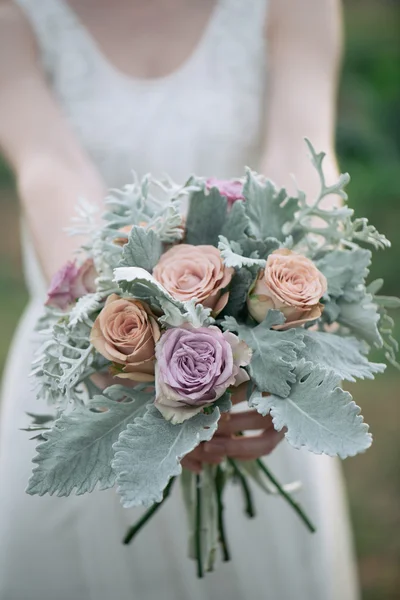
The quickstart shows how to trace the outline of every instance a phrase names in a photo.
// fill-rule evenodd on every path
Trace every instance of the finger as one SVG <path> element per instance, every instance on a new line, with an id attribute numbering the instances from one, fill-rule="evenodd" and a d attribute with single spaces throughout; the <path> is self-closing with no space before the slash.
<path id="1" fill-rule="evenodd" d="M 224 457 L 224 455 L 217 450 L 214 452 L 210 452 L 206 453 L 204 449 L 204 444 L 201 444 L 195 448 L 188 456 L 188 457 L 197 461 L 201 463 L 216 464 L 220 464 Z"/>
<path id="2" fill-rule="evenodd" d="M 263 416 L 255 411 L 245 411 L 247 412 L 233 413 L 229 413 L 229 418 L 220 421 L 216 435 L 229 435 L 248 430 L 265 430 L 273 428 L 272 418 L 269 416 Z"/>
<path id="3" fill-rule="evenodd" d="M 194 459 L 189 456 L 187 456 L 182 459 L 181 463 L 183 468 L 187 469 L 197 474 L 200 474 L 202 470 L 202 463 Z"/>
<path id="4" fill-rule="evenodd" d="M 234 438 L 222 437 L 214 438 L 205 444 L 204 451 L 213 455 L 217 452 L 222 453 L 231 458 L 246 460 L 255 459 L 270 453 L 284 436 L 284 431 L 278 432 L 273 429 L 269 429 L 256 436 L 245 436 Z"/>

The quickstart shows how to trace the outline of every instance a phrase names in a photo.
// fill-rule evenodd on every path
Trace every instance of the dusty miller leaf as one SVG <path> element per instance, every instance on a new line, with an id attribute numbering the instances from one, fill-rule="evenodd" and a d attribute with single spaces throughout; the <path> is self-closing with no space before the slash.
<path id="1" fill-rule="evenodd" d="M 302 332 L 297 329 L 290 329 L 286 331 L 275 331 L 270 328 L 284 323 L 284 316 L 278 311 L 270 310 L 263 322 L 254 327 L 238 324 L 234 318 L 226 317 L 222 323 L 223 328 L 237 333 L 240 339 L 246 342 L 253 351 L 253 355 L 249 367 L 249 373 L 260 391 L 274 393 L 285 398 L 290 392 L 290 383 L 294 383 L 296 379 L 293 370 L 296 364 L 298 354 L 304 346 L 302 339 Z"/>
<path id="2" fill-rule="evenodd" d="M 364 296 L 365 284 L 365 279 L 369 273 L 368 268 L 371 262 L 371 251 L 359 248 L 350 251 L 342 250 L 337 250 L 330 252 L 323 258 L 315 263 L 318 268 L 327 278 L 328 286 L 327 296 L 335 298 L 341 298 L 347 302 L 357 302 Z"/>
<path id="3" fill-rule="evenodd" d="M 337 456 L 345 458 L 366 450 L 372 444 L 372 438 L 368 431 L 368 427 L 363 421 L 359 408 L 352 399 L 351 395 L 339 388 L 340 378 L 332 371 L 326 370 L 304 361 L 296 369 L 296 381 L 292 386 L 290 394 L 287 398 L 281 398 L 275 395 L 265 396 L 255 393 L 249 404 L 254 407 L 262 414 L 271 414 L 275 429 L 279 431 L 286 426 L 287 430 L 285 436 L 289 443 L 296 448 L 304 447 L 308 450 L 317 454 L 324 453 L 330 456 Z"/>
<path id="4" fill-rule="evenodd" d="M 227 239 L 230 241 L 239 241 L 246 237 L 249 228 L 250 222 L 245 209 L 243 201 L 237 200 L 233 205 L 231 209 L 220 233 Z"/>
<path id="5" fill-rule="evenodd" d="M 112 487 L 116 480 L 111 465 L 114 453 L 112 446 L 126 426 L 142 415 L 152 395 L 144 392 L 136 392 L 120 386 L 112 386 L 109 396 L 116 392 L 122 397 L 129 395 L 130 401 L 118 402 L 109 397 L 106 389 L 103 395 L 95 396 L 87 406 L 79 406 L 69 414 L 63 414 L 55 423 L 51 430 L 42 434 L 46 441 L 37 447 L 38 455 L 32 460 L 37 465 L 34 469 L 27 490 L 29 494 L 68 496 L 74 491 L 78 495 L 92 491 L 98 483 L 101 490 Z"/>
<path id="6" fill-rule="evenodd" d="M 212 188 L 208 193 L 199 191 L 193 194 L 191 199 L 189 211 L 186 223 L 186 234 L 185 239 L 186 243 L 194 245 L 210 245 L 217 246 L 218 242 L 218 237 L 222 230 L 227 217 L 227 202 L 226 198 L 222 196 L 216 188 Z"/>
<path id="7" fill-rule="evenodd" d="M 246 212 L 249 218 L 252 232 L 257 239 L 264 239 L 268 237 L 273 237 L 283 241 L 285 237 L 283 230 L 285 224 L 292 221 L 298 208 L 298 202 L 296 198 L 289 198 L 284 189 L 277 190 L 272 182 L 268 180 L 262 184 L 248 168 L 246 180 L 243 190 L 243 194 L 246 200 L 245 203 Z"/>
<path id="8" fill-rule="evenodd" d="M 229 242 L 224 236 L 219 236 L 218 249 L 219 249 L 225 265 L 229 267 L 237 268 L 257 266 L 261 268 L 265 266 L 266 261 L 263 259 L 242 256 L 240 253 L 242 250 L 240 245 L 236 242 Z"/>
<path id="9" fill-rule="evenodd" d="M 377 306 L 373 301 L 371 294 L 365 294 L 359 303 L 350 303 L 343 301 L 338 302 L 339 311 L 338 322 L 347 327 L 358 337 L 365 340 L 369 344 L 378 347 L 382 347 L 382 338 L 379 332 L 378 325 L 380 317 Z"/>
<path id="10" fill-rule="evenodd" d="M 375 373 L 382 373 L 385 369 L 387 365 L 369 362 L 365 355 L 369 349 L 364 343 L 352 337 L 344 337 L 329 333 L 303 330 L 303 340 L 305 344 L 305 348 L 301 352 L 301 356 L 307 361 L 309 361 L 318 366 L 333 370 L 336 375 L 342 379 L 354 382 L 356 378 L 363 379 L 373 379 Z"/>
<path id="11" fill-rule="evenodd" d="M 217 408 L 211 414 L 207 415 L 200 413 L 179 425 L 173 425 L 164 418 L 155 406 L 151 404 L 143 417 L 136 420 L 134 424 L 130 424 L 120 436 L 118 442 L 114 444 L 115 456 L 113 463 L 113 468 L 117 474 L 118 492 L 121 496 L 123 506 L 127 508 L 141 505 L 148 506 L 161 501 L 162 493 L 170 478 L 181 474 L 182 470 L 180 460 L 201 442 L 210 440 L 216 429 L 220 414 Z"/>
<path id="12" fill-rule="evenodd" d="M 129 234 L 128 241 L 123 247 L 122 256 L 119 266 L 124 267 L 139 267 L 151 272 L 159 260 L 162 253 L 162 244 L 160 239 L 156 233 L 151 229 L 147 229 L 137 226 L 133 226 Z"/>

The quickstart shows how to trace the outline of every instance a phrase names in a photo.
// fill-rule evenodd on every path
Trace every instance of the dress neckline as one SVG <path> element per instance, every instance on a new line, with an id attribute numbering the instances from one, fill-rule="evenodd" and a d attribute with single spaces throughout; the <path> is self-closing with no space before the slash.
<path id="1" fill-rule="evenodd" d="M 217 0 L 198 41 L 187 57 L 174 69 L 171 72 L 161 76 L 148 78 L 131 75 L 126 73 L 115 65 L 102 49 L 99 43 L 67 0 L 52 0 L 64 13 L 68 19 L 85 39 L 90 48 L 102 65 L 115 77 L 126 84 L 137 87 L 145 88 L 173 82 L 191 70 L 203 54 L 211 39 L 214 31 L 218 26 L 222 9 L 223 0 Z"/>

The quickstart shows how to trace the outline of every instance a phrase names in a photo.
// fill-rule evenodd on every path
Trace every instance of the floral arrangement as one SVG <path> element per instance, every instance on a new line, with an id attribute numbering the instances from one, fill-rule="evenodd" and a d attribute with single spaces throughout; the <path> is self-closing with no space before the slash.
<path id="1" fill-rule="evenodd" d="M 320 204 L 327 195 L 336 194 L 346 201 L 347 174 L 328 187 L 322 168 L 324 153 L 317 154 L 307 141 L 321 186 L 317 199 L 307 201 L 302 191 L 295 198 L 249 169 L 241 180 L 223 181 L 192 177 L 182 186 L 146 177 L 109 194 L 101 227 L 92 206 L 81 202 L 74 231 L 89 234 L 82 260 L 70 262 L 52 279 L 44 315 L 37 326 L 44 339 L 36 357 L 33 370 L 39 397 L 46 398 L 56 414 L 35 416 L 29 431 L 39 431 L 35 467 L 27 489 L 29 494 L 68 496 L 116 486 L 124 507 L 143 506 L 149 509 L 128 532 L 124 542 L 128 543 L 166 499 L 178 476 L 188 510 L 192 557 L 196 558 L 199 577 L 213 566 L 216 550 L 220 544 L 224 560 L 230 558 L 223 515 L 223 491 L 232 479 L 243 488 L 247 515 L 253 516 L 250 480 L 269 493 L 280 493 L 312 531 L 314 527 L 292 494 L 292 488 L 280 484 L 262 460 L 243 461 L 227 459 L 218 465 L 205 465 L 200 475 L 181 468 L 181 460 L 199 444 L 212 439 L 222 413 L 232 410 L 231 394 L 239 386 L 246 386 L 248 404 L 262 415 L 270 414 L 276 431 L 284 430 L 287 444 L 342 458 L 367 450 L 373 440 L 351 395 L 340 387 L 341 381 L 372 377 L 385 369 L 385 364 L 368 361 L 370 347 L 384 348 L 386 360 L 396 365 L 396 343 L 391 334 L 393 323 L 386 310 L 400 305 L 399 299 L 378 295 L 382 279 L 366 284 L 371 257 L 368 243 L 376 249 L 388 247 L 390 242 L 364 219 L 353 219 L 353 211 L 345 205 L 328 211 Z M 190 200 L 187 218 L 183 220 L 181 204 Z M 105 390 L 99 383 L 98 376 L 111 383 Z"/>

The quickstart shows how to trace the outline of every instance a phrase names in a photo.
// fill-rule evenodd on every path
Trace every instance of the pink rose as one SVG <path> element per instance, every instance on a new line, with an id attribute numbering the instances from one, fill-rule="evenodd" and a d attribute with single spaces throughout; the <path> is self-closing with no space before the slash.
<path id="1" fill-rule="evenodd" d="M 236 200 L 240 200 L 244 199 L 243 192 L 243 184 L 238 180 L 221 180 L 214 178 L 209 178 L 206 182 L 207 189 L 217 188 L 222 196 L 226 197 L 229 205 L 232 205 Z"/>
<path id="2" fill-rule="evenodd" d="M 218 314 L 225 306 L 228 300 L 229 292 L 223 292 L 230 282 L 233 274 L 233 269 L 225 267 L 218 249 L 210 245 L 202 245 L 196 246 L 185 244 L 181 244 L 173 247 L 163 254 L 153 271 L 154 278 L 175 298 L 181 301 L 187 301 L 195 298 L 206 307 L 211 308 L 214 314 Z"/>
<path id="3" fill-rule="evenodd" d="M 58 308 L 64 310 L 79 298 L 88 293 L 96 292 L 95 279 L 97 275 L 92 258 L 87 260 L 78 268 L 75 261 L 69 261 L 55 274 L 50 283 L 46 305 Z"/>
<path id="4" fill-rule="evenodd" d="M 156 399 L 155 404 L 165 418 L 173 423 L 180 423 L 198 413 L 221 397 L 229 386 L 236 386 L 250 379 L 243 367 L 247 366 L 251 359 L 251 351 L 248 346 L 232 333 L 228 332 L 223 333 L 216 326 L 196 328 L 187 325 L 167 330 L 162 336 L 156 347 Z"/>
<path id="5" fill-rule="evenodd" d="M 91 332 L 90 340 L 99 353 L 112 362 L 122 366 L 121 371 L 114 373 L 119 377 L 144 382 L 154 380 L 155 345 L 160 336 L 160 330 L 156 319 L 148 305 L 137 300 L 124 299 L 113 293 L 108 298 L 104 307 L 96 319 Z"/>
<path id="6" fill-rule="evenodd" d="M 311 260 L 288 249 L 278 249 L 268 257 L 265 269 L 261 271 L 255 284 L 250 292 L 247 303 L 250 314 L 259 322 L 263 321 L 270 309 L 280 310 L 286 318 L 285 324 L 275 329 L 281 329 L 301 324 L 318 318 L 322 315 L 323 305 L 319 303 L 327 288 L 327 282 L 325 276 L 319 271 Z"/>

